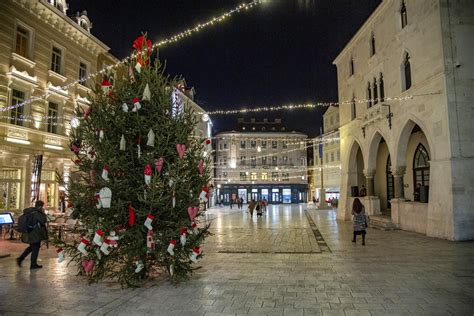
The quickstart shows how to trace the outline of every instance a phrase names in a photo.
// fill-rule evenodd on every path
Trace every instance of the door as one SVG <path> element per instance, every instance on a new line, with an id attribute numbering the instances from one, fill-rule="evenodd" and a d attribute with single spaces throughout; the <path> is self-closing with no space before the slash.
<path id="1" fill-rule="evenodd" d="M 389 155 L 387 160 L 386 171 L 386 176 L 387 196 L 387 209 L 391 209 L 391 199 L 394 198 L 394 178 L 392 174 L 391 166 L 391 162 L 390 155 Z"/>

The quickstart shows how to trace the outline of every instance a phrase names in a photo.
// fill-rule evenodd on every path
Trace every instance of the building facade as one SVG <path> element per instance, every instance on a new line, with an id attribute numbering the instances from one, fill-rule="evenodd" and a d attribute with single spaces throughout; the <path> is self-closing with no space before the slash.
<path id="1" fill-rule="evenodd" d="M 473 101 L 474 95 L 474 45 L 474 3 L 470 1 L 432 0 L 384 0 L 377 8 L 333 62 L 337 66 L 339 101 L 353 101 L 340 106 L 341 163 L 342 167 L 341 196 L 338 211 L 338 219 L 350 220 L 352 200 L 358 195 L 357 189 L 365 184 L 367 195 L 362 200 L 369 214 L 382 217 L 404 230 L 418 232 L 430 236 L 454 240 L 474 239 L 474 211 L 472 207 L 474 192 L 474 135 L 471 128 L 471 119 L 474 113 Z"/>
<path id="2" fill-rule="evenodd" d="M 34 191 L 38 199 L 44 200 L 46 209 L 58 210 L 64 198 L 64 188 L 60 188 L 56 182 L 56 170 L 66 175 L 72 167 L 68 136 L 71 128 L 70 122 L 77 106 L 87 106 L 89 102 L 87 96 L 92 93 L 91 82 L 78 83 L 63 91 L 62 87 L 95 72 L 105 64 L 111 64 L 117 60 L 108 53 L 109 48 L 90 33 L 92 25 L 85 11 L 70 18 L 67 14 L 67 3 L 63 0 L 13 1 L 0 1 L 0 103 L 0 209 L 18 212 L 29 205 Z M 10 107 L 35 97 L 40 98 L 23 106 Z M 42 172 L 34 174 L 35 168 L 39 166 Z M 42 183 L 36 187 L 40 178 Z"/>
<path id="3" fill-rule="evenodd" d="M 339 199 L 341 176 L 341 167 L 339 129 L 339 107 L 334 106 L 330 106 L 323 116 L 323 129 L 324 133 L 319 137 L 314 140 L 314 148 L 313 152 L 315 165 L 314 166 L 314 178 L 315 198 L 321 201 L 321 195 L 323 195 L 325 201 L 331 199 Z"/>
<path id="4" fill-rule="evenodd" d="M 265 200 L 273 204 L 306 202 L 308 193 L 307 176 L 306 147 L 307 135 L 293 131 L 289 132 L 282 124 L 281 120 L 277 119 L 273 122 L 266 120 L 260 122 L 253 119 L 247 122 L 240 118 L 238 131 L 223 132 L 216 135 L 216 176 L 215 181 L 217 189 L 217 199 L 224 204 L 228 204 L 237 198 L 242 198 L 246 204 L 252 199 L 259 200 Z"/>

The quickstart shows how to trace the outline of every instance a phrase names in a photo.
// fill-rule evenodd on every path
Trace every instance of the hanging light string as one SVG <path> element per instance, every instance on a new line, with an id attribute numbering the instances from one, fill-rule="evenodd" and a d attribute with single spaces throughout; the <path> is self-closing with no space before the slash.
<path id="1" fill-rule="evenodd" d="M 215 24 L 221 23 L 231 16 L 241 12 L 243 10 L 247 10 L 262 2 L 262 0 L 254 0 L 248 3 L 243 3 L 228 11 L 220 16 L 214 17 L 203 23 L 200 23 L 193 27 L 189 28 L 170 37 L 153 44 L 151 50 L 153 50 L 166 45 L 177 42 L 187 37 L 195 34 L 204 29 L 209 28 Z M 75 85 L 89 80 L 97 76 L 102 75 L 119 66 L 136 58 L 138 54 L 135 52 L 115 64 L 108 66 L 97 72 L 88 75 L 88 76 L 81 78 L 61 87 L 55 87 L 55 90 L 61 90 L 66 91 Z M 8 111 L 13 109 L 22 107 L 30 103 L 47 98 L 50 95 L 56 93 L 53 91 L 48 91 L 40 95 L 27 99 L 22 102 L 2 108 L 0 108 L 0 112 Z"/>
<path id="2" fill-rule="evenodd" d="M 215 110 L 207 112 L 201 112 L 198 114 L 217 115 L 223 115 L 242 114 L 249 113 L 268 112 L 286 110 L 311 109 L 321 108 L 333 106 L 337 106 L 349 104 L 372 103 L 381 101 L 378 99 L 354 99 L 354 100 L 338 102 L 322 102 L 290 105 L 255 107 L 241 109 L 219 110 Z M 396 97 L 388 97 L 384 98 L 384 101 L 404 101 L 412 99 L 416 96 L 411 94 L 410 96 Z M 418 96 L 423 96 L 421 95 L 415 95 Z"/>

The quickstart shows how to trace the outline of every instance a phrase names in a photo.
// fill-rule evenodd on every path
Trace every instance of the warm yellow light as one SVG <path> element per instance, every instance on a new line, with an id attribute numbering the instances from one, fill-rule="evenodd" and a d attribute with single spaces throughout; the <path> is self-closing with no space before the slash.
<path id="1" fill-rule="evenodd" d="M 63 150 L 64 148 L 60 146 L 52 145 L 48 144 L 44 144 L 44 147 L 50 149 L 59 150 Z"/>
<path id="2" fill-rule="evenodd" d="M 14 138 L 10 137 L 6 137 L 5 140 L 9 142 L 21 144 L 24 144 L 29 145 L 31 142 L 27 140 Z"/>

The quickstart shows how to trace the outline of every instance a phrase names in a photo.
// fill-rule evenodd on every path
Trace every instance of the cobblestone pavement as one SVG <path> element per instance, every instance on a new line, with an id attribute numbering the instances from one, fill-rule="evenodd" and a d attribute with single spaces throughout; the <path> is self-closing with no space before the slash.
<path id="1" fill-rule="evenodd" d="M 474 242 L 452 242 L 425 237 L 418 234 L 399 231 L 380 231 L 369 228 L 366 246 L 351 243 L 352 231 L 351 222 L 336 222 L 334 210 L 305 210 L 305 205 L 285 206 L 271 206 L 265 217 L 251 220 L 247 213 L 236 209 L 221 208 L 211 209 L 206 218 L 212 222 L 213 237 L 208 240 L 204 248 L 206 255 L 199 263 L 200 267 L 190 281 L 176 286 L 164 281 L 156 282 L 144 288 L 123 290 L 114 283 L 88 285 L 76 276 L 73 268 L 56 263 L 54 249 L 42 250 L 40 255 L 44 269 L 30 272 L 26 266 L 20 269 L 15 266 L 14 259 L 25 245 L 0 240 L 0 255 L 7 252 L 13 253 L 10 258 L 0 259 L 0 315 L 38 313 L 64 315 L 255 315 L 474 315 Z"/>

